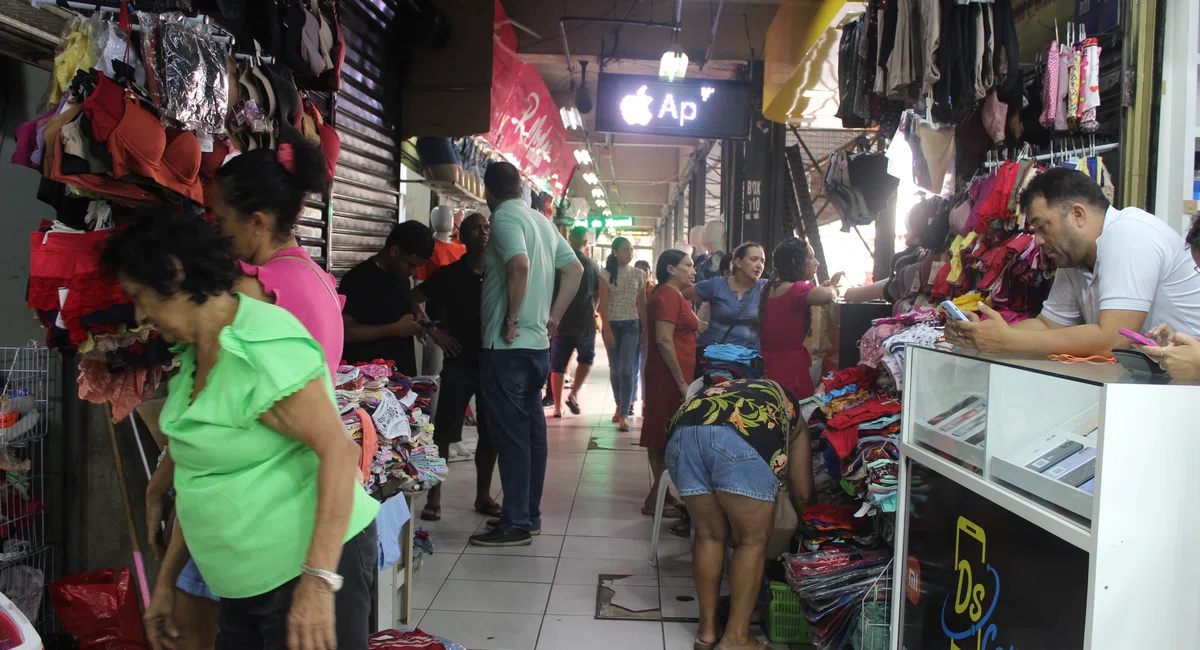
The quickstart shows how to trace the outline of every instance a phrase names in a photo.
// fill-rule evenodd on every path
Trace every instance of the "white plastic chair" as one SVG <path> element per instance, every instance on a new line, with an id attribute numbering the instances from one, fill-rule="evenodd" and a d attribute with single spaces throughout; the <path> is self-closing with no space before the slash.
<path id="1" fill-rule="evenodd" d="M 657 548 L 660 535 L 666 496 L 672 484 L 669 472 L 664 471 L 658 492 L 656 496 L 654 520 L 653 523 L 649 561 L 650 566 L 657 567 Z M 694 543 L 694 530 L 693 528 L 691 538 Z"/>

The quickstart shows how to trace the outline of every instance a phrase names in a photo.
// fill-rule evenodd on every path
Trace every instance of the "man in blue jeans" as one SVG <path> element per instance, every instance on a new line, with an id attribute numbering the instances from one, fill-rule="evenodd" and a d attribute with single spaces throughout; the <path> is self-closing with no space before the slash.
<path id="1" fill-rule="evenodd" d="M 503 516 L 490 522 L 492 530 L 470 537 L 470 544 L 487 547 L 527 546 L 541 528 L 540 507 L 547 462 L 546 422 L 541 400 L 549 369 L 549 340 L 578 289 L 583 270 L 574 253 L 549 219 L 522 202 L 522 181 L 516 167 L 504 161 L 489 165 L 484 177 L 488 205 L 492 212 L 491 235 L 486 249 L 482 302 L 483 328 L 481 367 L 482 390 L 488 397 L 486 417 L 496 452 L 504 495 Z M 555 270 L 562 271 L 557 295 L 554 291 Z"/>

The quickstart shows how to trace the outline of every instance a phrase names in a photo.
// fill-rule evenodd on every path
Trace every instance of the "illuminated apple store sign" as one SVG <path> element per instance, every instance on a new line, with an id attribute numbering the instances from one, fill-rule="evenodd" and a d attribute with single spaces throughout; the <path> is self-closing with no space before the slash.
<path id="1" fill-rule="evenodd" d="M 668 82 L 652 76 L 602 73 L 599 78 L 596 111 L 596 129 L 601 132 L 624 133 L 726 139 L 745 139 L 749 134 L 751 105 L 748 82 L 699 79 L 684 79 Z"/>

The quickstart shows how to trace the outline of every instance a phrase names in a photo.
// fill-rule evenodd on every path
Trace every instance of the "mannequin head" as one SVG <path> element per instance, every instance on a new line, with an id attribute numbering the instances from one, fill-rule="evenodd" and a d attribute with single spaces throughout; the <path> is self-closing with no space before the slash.
<path id="1" fill-rule="evenodd" d="M 439 205 L 432 209 L 430 216 L 430 225 L 434 233 L 434 237 L 439 240 L 445 242 L 449 241 L 455 225 L 454 221 L 454 210 L 448 205 Z"/>
<path id="2" fill-rule="evenodd" d="M 689 233 L 689 238 L 688 242 L 696 255 L 702 255 L 708 252 L 705 243 L 705 235 L 706 229 L 704 225 L 692 227 Z"/>
<path id="3" fill-rule="evenodd" d="M 704 238 L 704 244 L 708 253 L 712 253 L 724 250 L 725 230 L 725 225 L 723 221 L 719 220 L 708 221 L 705 225 Z"/>

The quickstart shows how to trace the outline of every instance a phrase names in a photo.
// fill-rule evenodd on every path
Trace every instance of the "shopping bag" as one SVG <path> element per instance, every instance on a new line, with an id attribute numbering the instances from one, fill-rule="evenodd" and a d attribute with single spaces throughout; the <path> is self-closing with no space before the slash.
<path id="1" fill-rule="evenodd" d="M 62 629 L 80 638 L 80 650 L 145 650 L 147 646 L 130 569 L 126 567 L 118 571 L 111 569 L 73 575 L 50 584 L 49 598 Z"/>
<path id="2" fill-rule="evenodd" d="M 773 528 L 768 540 L 766 558 L 772 559 L 791 551 L 791 543 L 799 524 L 799 520 L 791 500 L 789 486 L 781 485 L 776 498 Z"/>
<path id="3" fill-rule="evenodd" d="M 814 359 L 835 356 L 838 352 L 839 336 L 837 306 L 832 304 L 811 307 L 811 333 L 806 340 L 805 344 Z"/>

